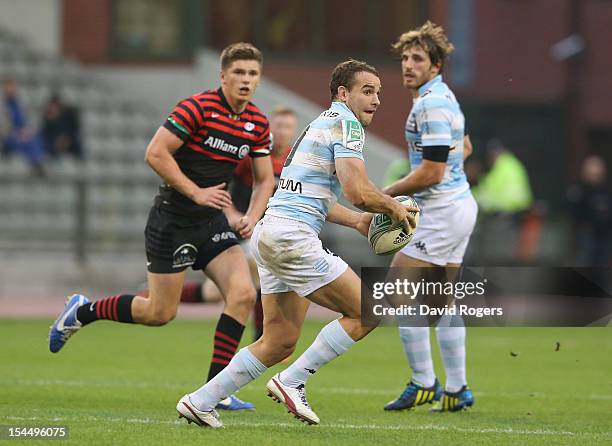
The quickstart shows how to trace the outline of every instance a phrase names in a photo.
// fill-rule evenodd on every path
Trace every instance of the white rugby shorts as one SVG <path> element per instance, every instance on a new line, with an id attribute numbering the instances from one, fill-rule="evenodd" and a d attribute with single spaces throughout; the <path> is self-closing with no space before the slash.
<path id="1" fill-rule="evenodd" d="M 305 223 L 293 219 L 275 216 L 267 215 L 257 223 L 251 238 L 251 250 L 257 264 L 262 294 L 282 293 L 292 291 L 296 292 L 299 296 L 304 297 L 333 281 L 348 269 L 347 263 L 338 256 L 324 248 L 314 229 Z"/>
<path id="2" fill-rule="evenodd" d="M 466 197 L 451 201 L 439 200 L 426 201 L 421 204 L 420 222 L 410 243 L 400 251 L 404 255 L 436 265 L 444 266 L 449 263 L 462 263 L 463 259 L 470 237 L 475 225 L 478 210 L 478 206 L 470 192 Z"/>

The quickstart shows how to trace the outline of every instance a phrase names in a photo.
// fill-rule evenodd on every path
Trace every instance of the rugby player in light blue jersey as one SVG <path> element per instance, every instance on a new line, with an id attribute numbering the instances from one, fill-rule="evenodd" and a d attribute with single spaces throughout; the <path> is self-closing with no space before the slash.
<path id="1" fill-rule="evenodd" d="M 330 84 L 332 105 L 308 126 L 295 144 L 285 163 L 277 191 L 269 202 L 264 218 L 256 226 L 251 241 L 251 247 L 258 266 L 264 314 L 264 335 L 256 342 L 240 350 L 225 369 L 201 388 L 180 398 L 177 407 L 180 416 L 201 426 L 222 427 L 214 408 L 219 401 L 238 390 L 292 353 L 299 337 L 308 300 L 340 313 L 341 317 L 323 328 L 311 346 L 288 368 L 270 379 L 267 385 L 268 395 L 285 405 L 295 417 L 309 424 L 319 424 L 319 419 L 307 402 L 304 386 L 308 378 L 321 367 L 345 352 L 356 342 L 368 334 L 373 328 L 361 326 L 361 283 L 359 278 L 342 259 L 322 247 L 318 235 L 325 220 L 355 229 L 366 237 L 373 211 L 387 213 L 407 230 L 416 223 L 408 213 L 418 209 L 401 205 L 396 200 L 378 190 L 368 178 L 363 157 L 364 129 L 371 121 L 380 103 L 378 97 L 381 86 L 377 70 L 363 62 L 348 59 L 334 68 Z M 365 212 L 356 212 L 337 204 L 341 192 L 354 205 Z"/>
<path id="2" fill-rule="evenodd" d="M 418 228 L 411 242 L 394 256 L 392 267 L 416 267 L 439 266 L 459 268 L 477 217 L 477 205 L 471 193 L 463 167 L 463 161 L 472 151 L 464 130 L 465 120 L 454 94 L 443 81 L 441 73 L 447 58 L 454 48 L 445 35 L 442 28 L 428 21 L 421 27 L 402 34 L 392 47 L 401 58 L 403 85 L 413 94 L 413 106 L 408 117 L 405 130 L 411 165 L 411 173 L 383 190 L 390 195 L 415 195 L 422 212 Z M 429 336 L 429 327 L 400 326 L 400 336 L 413 373 L 410 382 L 399 397 L 385 405 L 385 410 L 402 410 L 439 400 L 436 410 L 457 411 L 473 405 L 473 394 L 467 385 L 465 359 L 465 328 L 461 319 L 452 322 L 444 321 L 435 328 L 446 374 L 444 393 L 434 373 Z"/>

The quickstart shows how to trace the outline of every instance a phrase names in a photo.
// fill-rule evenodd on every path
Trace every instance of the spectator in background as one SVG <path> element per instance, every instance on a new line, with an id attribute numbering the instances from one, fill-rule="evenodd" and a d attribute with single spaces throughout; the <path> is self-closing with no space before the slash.
<path id="1" fill-rule="evenodd" d="M 533 197 L 526 169 L 519 159 L 509 150 L 505 147 L 500 139 L 492 139 L 487 144 L 487 162 L 490 168 L 482 177 L 473 189 L 473 193 L 482 212 L 486 214 L 502 213 L 507 214 L 515 214 L 529 209 L 533 203 Z"/>
<path id="2" fill-rule="evenodd" d="M 526 168 L 518 158 L 498 139 L 491 139 L 486 146 L 486 158 L 484 164 L 484 171 L 480 171 L 480 166 L 471 166 L 473 193 L 481 211 L 474 239 L 470 262 L 493 264 L 532 263 L 537 259 L 539 242 L 541 237 L 543 214 L 543 208 L 534 205 L 534 200 Z M 477 257 L 473 257 L 474 253 L 478 253 Z"/>
<path id="3" fill-rule="evenodd" d="M 78 159 L 82 159 L 83 155 L 80 136 L 80 126 L 79 113 L 77 108 L 64 103 L 58 94 L 53 94 L 46 105 L 43 115 L 42 134 L 46 150 L 52 157 L 56 158 L 68 153 Z"/>
<path id="4" fill-rule="evenodd" d="M 46 175 L 43 167 L 44 153 L 44 147 L 40 135 L 28 126 L 26 116 L 18 97 L 18 90 L 17 83 L 11 79 L 7 79 L 3 81 L 3 105 L 7 117 L 8 129 L 2 136 L 3 148 L 3 154 L 19 153 L 27 159 L 32 169 L 33 174 L 42 177 Z"/>
<path id="5" fill-rule="evenodd" d="M 612 227 L 612 195 L 608 184 L 606 163 L 599 155 L 589 155 L 582 163 L 579 182 L 568 189 L 568 197 L 574 225 L 573 231 L 574 237 L 575 261 L 578 266 L 608 266 L 610 258 L 610 246 Z"/>

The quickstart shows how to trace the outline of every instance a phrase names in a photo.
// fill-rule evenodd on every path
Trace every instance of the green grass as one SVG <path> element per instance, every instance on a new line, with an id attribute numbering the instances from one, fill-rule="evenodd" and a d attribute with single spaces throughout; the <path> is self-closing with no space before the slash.
<path id="1" fill-rule="evenodd" d="M 325 367 L 308 382 L 309 400 L 322 421 L 320 426 L 306 426 L 296 421 L 265 395 L 265 381 L 283 366 L 276 366 L 240 392 L 240 398 L 257 403 L 256 413 L 221 413 L 227 429 L 216 431 L 198 428 L 177 420 L 174 406 L 183 394 L 200 386 L 207 372 L 213 326 L 211 321 L 176 321 L 163 328 L 151 328 L 99 322 L 79 332 L 59 355 L 49 354 L 46 339 L 49 321 L 0 320 L 0 425 L 67 425 L 70 430 L 69 444 L 148 444 L 248 445 L 425 444 L 612 444 L 612 329 L 528 329 L 488 328 L 468 329 L 468 377 L 476 397 L 475 407 L 469 412 L 450 414 L 432 414 L 425 408 L 399 413 L 383 413 L 382 405 L 399 394 L 408 379 L 408 371 L 396 330 L 387 327 L 377 330 L 342 357 Z M 323 323 L 308 322 L 298 348 L 300 352 L 313 340 Z M 560 351 L 555 351 L 555 342 L 561 342 Z M 438 356 L 435 367 L 442 374 Z"/>

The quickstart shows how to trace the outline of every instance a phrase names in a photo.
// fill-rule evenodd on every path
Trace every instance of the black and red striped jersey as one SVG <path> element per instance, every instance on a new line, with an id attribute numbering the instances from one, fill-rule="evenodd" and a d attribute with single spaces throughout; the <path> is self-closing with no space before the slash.
<path id="1" fill-rule="evenodd" d="M 233 181 L 230 187 L 230 191 L 235 208 L 242 213 L 246 213 L 249 205 L 252 192 L 253 182 L 253 176 L 252 163 L 250 159 L 243 159 L 238 165 L 233 175 Z M 275 190 L 279 182 L 285 161 L 290 152 L 292 147 L 288 146 L 279 156 L 271 155 L 272 168 L 275 179 Z"/>
<path id="2" fill-rule="evenodd" d="M 174 158 L 184 174 L 200 187 L 210 187 L 225 182 L 229 184 L 234 170 L 240 161 L 248 155 L 252 157 L 269 156 L 271 143 L 268 119 L 251 101 L 241 114 L 234 113 L 220 88 L 193 95 L 179 102 L 169 116 L 163 126 L 185 142 L 174 154 Z M 211 216 L 222 211 L 204 206 L 199 206 L 166 184 L 160 186 L 160 192 L 157 201 L 170 211 L 181 214 L 197 216 Z"/>

